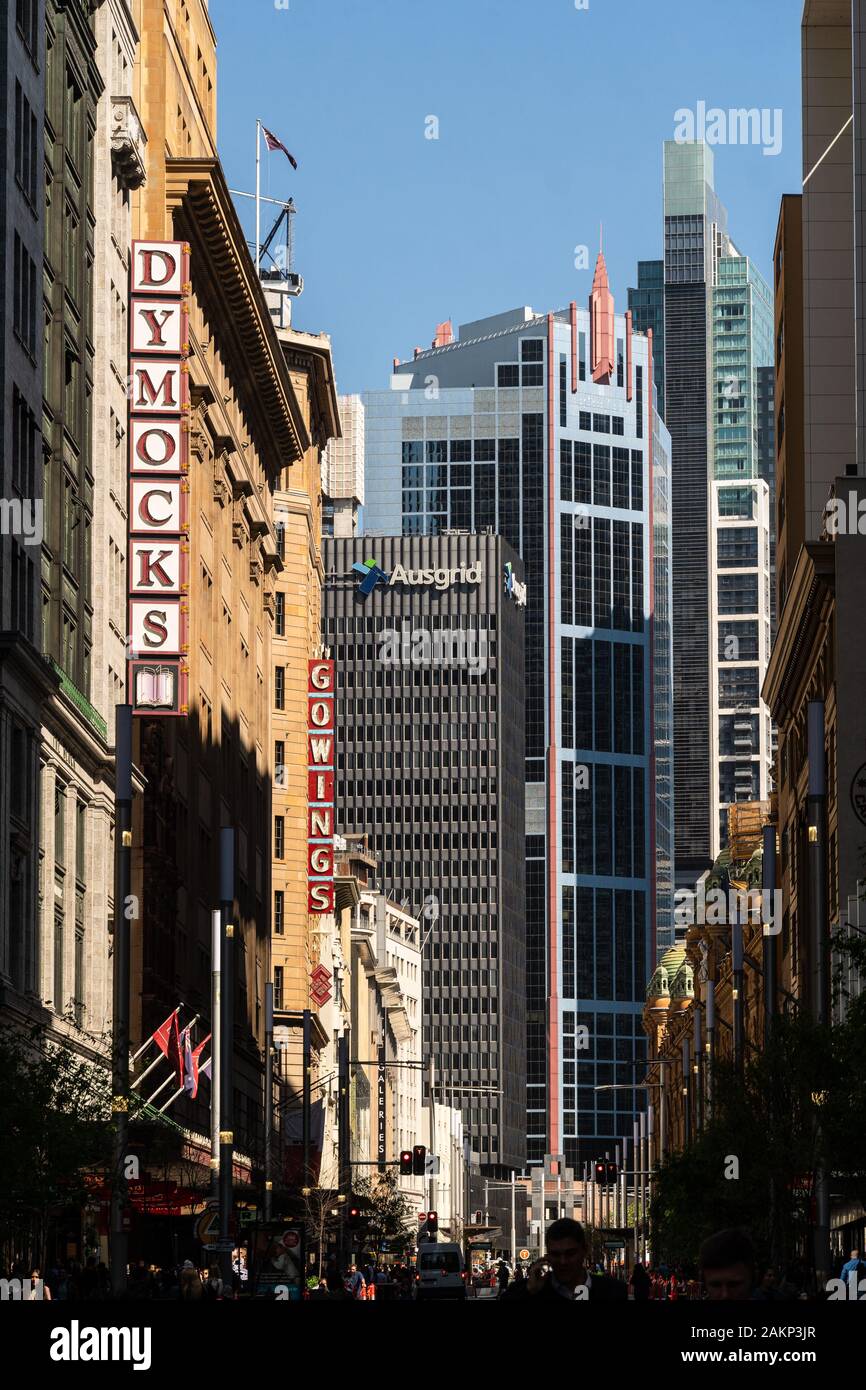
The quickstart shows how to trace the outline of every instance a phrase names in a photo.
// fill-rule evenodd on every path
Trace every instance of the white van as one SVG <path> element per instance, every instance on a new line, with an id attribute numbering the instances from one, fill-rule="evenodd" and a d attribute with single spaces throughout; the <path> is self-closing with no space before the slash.
<path id="1" fill-rule="evenodd" d="M 466 1299 L 465 1264 L 462 1249 L 457 1243 L 422 1243 L 418 1245 L 416 1271 L 416 1301 L 435 1298 Z"/>

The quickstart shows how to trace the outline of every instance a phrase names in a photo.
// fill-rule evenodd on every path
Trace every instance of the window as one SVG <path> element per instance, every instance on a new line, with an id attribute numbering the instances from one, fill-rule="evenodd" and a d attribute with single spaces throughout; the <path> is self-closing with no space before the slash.
<path id="1" fill-rule="evenodd" d="M 20 84 L 16 80 L 15 89 L 15 178 L 31 207 L 35 210 L 37 201 L 38 145 L 36 118 Z"/>
<path id="2" fill-rule="evenodd" d="M 559 392 L 560 426 L 564 429 L 567 425 L 567 409 L 568 393 L 567 370 L 567 358 L 565 354 L 560 354 L 559 361 Z"/>
<path id="3" fill-rule="evenodd" d="M 38 53 L 39 33 L 39 5 L 38 0 L 16 0 L 16 25 L 20 36 L 35 65 Z"/>
<path id="4" fill-rule="evenodd" d="M 581 381 L 586 380 L 586 335 L 583 331 L 578 334 L 579 350 L 579 367 L 578 376 Z M 584 428 L 582 422 L 580 428 Z"/>
<path id="5" fill-rule="evenodd" d="M 274 780 L 275 786 L 281 787 L 285 787 L 285 745 L 284 741 L 280 740 L 275 742 L 274 747 Z"/>
<path id="6" fill-rule="evenodd" d="M 279 860 L 284 859 L 285 844 L 284 835 L 284 817 L 277 815 L 274 819 L 274 857 Z"/>
<path id="7" fill-rule="evenodd" d="M 756 527 L 723 527 L 717 531 L 717 561 L 719 569 L 746 568 L 756 568 L 758 564 L 758 533 Z"/>
<path id="8" fill-rule="evenodd" d="M 36 297 L 37 293 L 36 266 L 16 231 L 14 239 L 13 280 L 13 326 L 15 334 L 24 348 L 31 356 L 35 355 L 36 339 Z"/>
<path id="9" fill-rule="evenodd" d="M 643 437 L 643 369 L 641 365 L 637 365 L 635 369 L 635 377 L 636 387 L 635 396 L 636 404 L 635 408 L 636 412 L 636 435 L 639 439 Z"/>
<path id="10" fill-rule="evenodd" d="M 275 595 L 275 636 L 285 636 L 285 594 L 278 591 Z"/>
<path id="11" fill-rule="evenodd" d="M 519 368 L 517 364 L 497 364 L 497 386 L 501 388 L 504 387 L 515 387 L 519 385 Z"/>
<path id="12" fill-rule="evenodd" d="M 283 710 L 285 707 L 285 668 L 282 666 L 277 666 L 274 673 L 275 677 L 275 689 L 274 702 L 276 710 Z"/>
<path id="13" fill-rule="evenodd" d="M 284 890 L 277 890 L 274 894 L 274 912 L 273 925 L 274 933 L 278 935 L 284 935 L 285 928 L 284 921 Z"/>
<path id="14" fill-rule="evenodd" d="M 274 966 L 274 972 L 273 991 L 274 999 L 273 1001 L 275 1010 L 282 1010 L 284 1006 L 284 967 L 280 966 Z"/>

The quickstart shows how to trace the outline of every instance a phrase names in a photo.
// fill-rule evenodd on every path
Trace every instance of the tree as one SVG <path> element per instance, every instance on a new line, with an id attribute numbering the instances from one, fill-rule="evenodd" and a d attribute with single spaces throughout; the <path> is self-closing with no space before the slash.
<path id="1" fill-rule="evenodd" d="M 713 1231 L 736 1225 L 749 1228 L 759 1256 L 783 1268 L 798 1252 L 806 1249 L 811 1217 L 809 1197 L 816 1170 L 823 1167 L 854 1201 L 866 1196 L 866 1156 L 862 1150 L 866 1103 L 862 1078 L 862 1059 L 866 1042 L 866 997 L 851 1002 L 844 1021 L 832 1028 L 818 1025 L 802 1014 L 779 1017 L 762 1052 L 753 1055 L 740 1073 L 729 1063 L 717 1063 L 713 1074 L 713 1117 L 685 1150 L 669 1155 L 656 1173 L 651 1216 L 656 1256 L 674 1264 L 695 1263 L 700 1242 Z"/>
<path id="2" fill-rule="evenodd" d="M 392 1170 L 387 1170 L 373 1179 L 362 1179 L 355 1184 L 355 1192 L 367 1217 L 368 1243 L 377 1253 L 382 1242 L 387 1242 L 393 1251 L 402 1252 L 411 1244 L 414 1232 L 412 1203 L 399 1186 L 397 1174 Z"/>
<path id="3" fill-rule="evenodd" d="M 85 1174 L 104 1170 L 111 1159 L 110 1077 L 106 1067 L 81 1057 L 65 1044 L 49 1041 L 39 1026 L 26 1037 L 7 1028 L 0 1032 L 0 1111 L 4 1141 L 0 1147 L 0 1238 L 9 1257 L 44 1267 L 46 1233 L 51 1216 L 70 1206 L 85 1206 L 89 1193 Z"/>

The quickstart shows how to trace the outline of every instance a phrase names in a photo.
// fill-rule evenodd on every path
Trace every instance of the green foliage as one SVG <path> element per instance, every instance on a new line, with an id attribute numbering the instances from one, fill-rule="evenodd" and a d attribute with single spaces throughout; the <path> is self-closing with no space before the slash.
<path id="1" fill-rule="evenodd" d="M 377 1250 L 380 1242 L 387 1241 L 393 1250 L 398 1252 L 406 1249 L 411 1243 L 414 1232 L 413 1211 L 412 1203 L 399 1186 L 396 1171 L 389 1169 L 376 1178 L 359 1180 L 355 1185 L 355 1190 L 369 1219 L 367 1225 L 370 1245 Z"/>
<path id="2" fill-rule="evenodd" d="M 13 1241 L 19 1232 L 42 1230 L 52 1208 L 84 1204 L 87 1194 L 84 1173 L 107 1166 L 111 1155 L 110 1079 L 108 1070 L 82 1058 L 67 1046 L 47 1041 L 41 1028 L 24 1037 L 8 1029 L 0 1032 L 0 1111 L 3 1139 L 0 1149 L 0 1238 Z"/>
<path id="3" fill-rule="evenodd" d="M 702 1240 L 715 1230 L 742 1225 L 751 1231 L 759 1255 L 784 1264 L 802 1243 L 809 1225 L 808 1192 L 817 1168 L 823 1166 L 833 1174 L 834 1186 L 856 1199 L 866 1197 L 866 1158 L 863 1141 L 866 1105 L 862 1075 L 866 1030 L 866 1011 L 858 1000 L 841 1025 L 820 1028 L 802 1015 L 779 1018 L 766 1049 L 750 1058 L 741 1077 L 729 1063 L 715 1066 L 713 1117 L 686 1150 L 668 1156 L 656 1177 L 652 1215 L 656 1256 L 671 1263 L 693 1263 Z"/>

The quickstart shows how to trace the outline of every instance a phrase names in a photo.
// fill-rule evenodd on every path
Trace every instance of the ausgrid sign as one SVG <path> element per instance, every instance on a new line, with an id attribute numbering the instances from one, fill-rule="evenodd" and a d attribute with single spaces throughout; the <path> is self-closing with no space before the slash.
<path id="1" fill-rule="evenodd" d="M 359 593 L 366 598 L 380 582 L 389 587 L 400 584 L 410 587 L 432 586 L 442 592 L 455 584 L 462 583 L 477 585 L 481 583 L 483 575 L 483 566 L 479 563 L 452 569 L 441 567 L 425 569 L 408 569 L 398 564 L 390 575 L 379 567 L 376 561 L 371 558 L 364 562 L 356 562 L 351 569 L 360 575 Z"/>
<path id="2" fill-rule="evenodd" d="M 401 565 L 396 566 L 390 577 L 390 586 L 399 583 L 409 586 L 434 586 L 437 590 L 442 591 L 457 583 L 480 584 L 482 577 L 482 565 L 477 564 L 453 569 L 443 568 L 408 570 Z"/>

